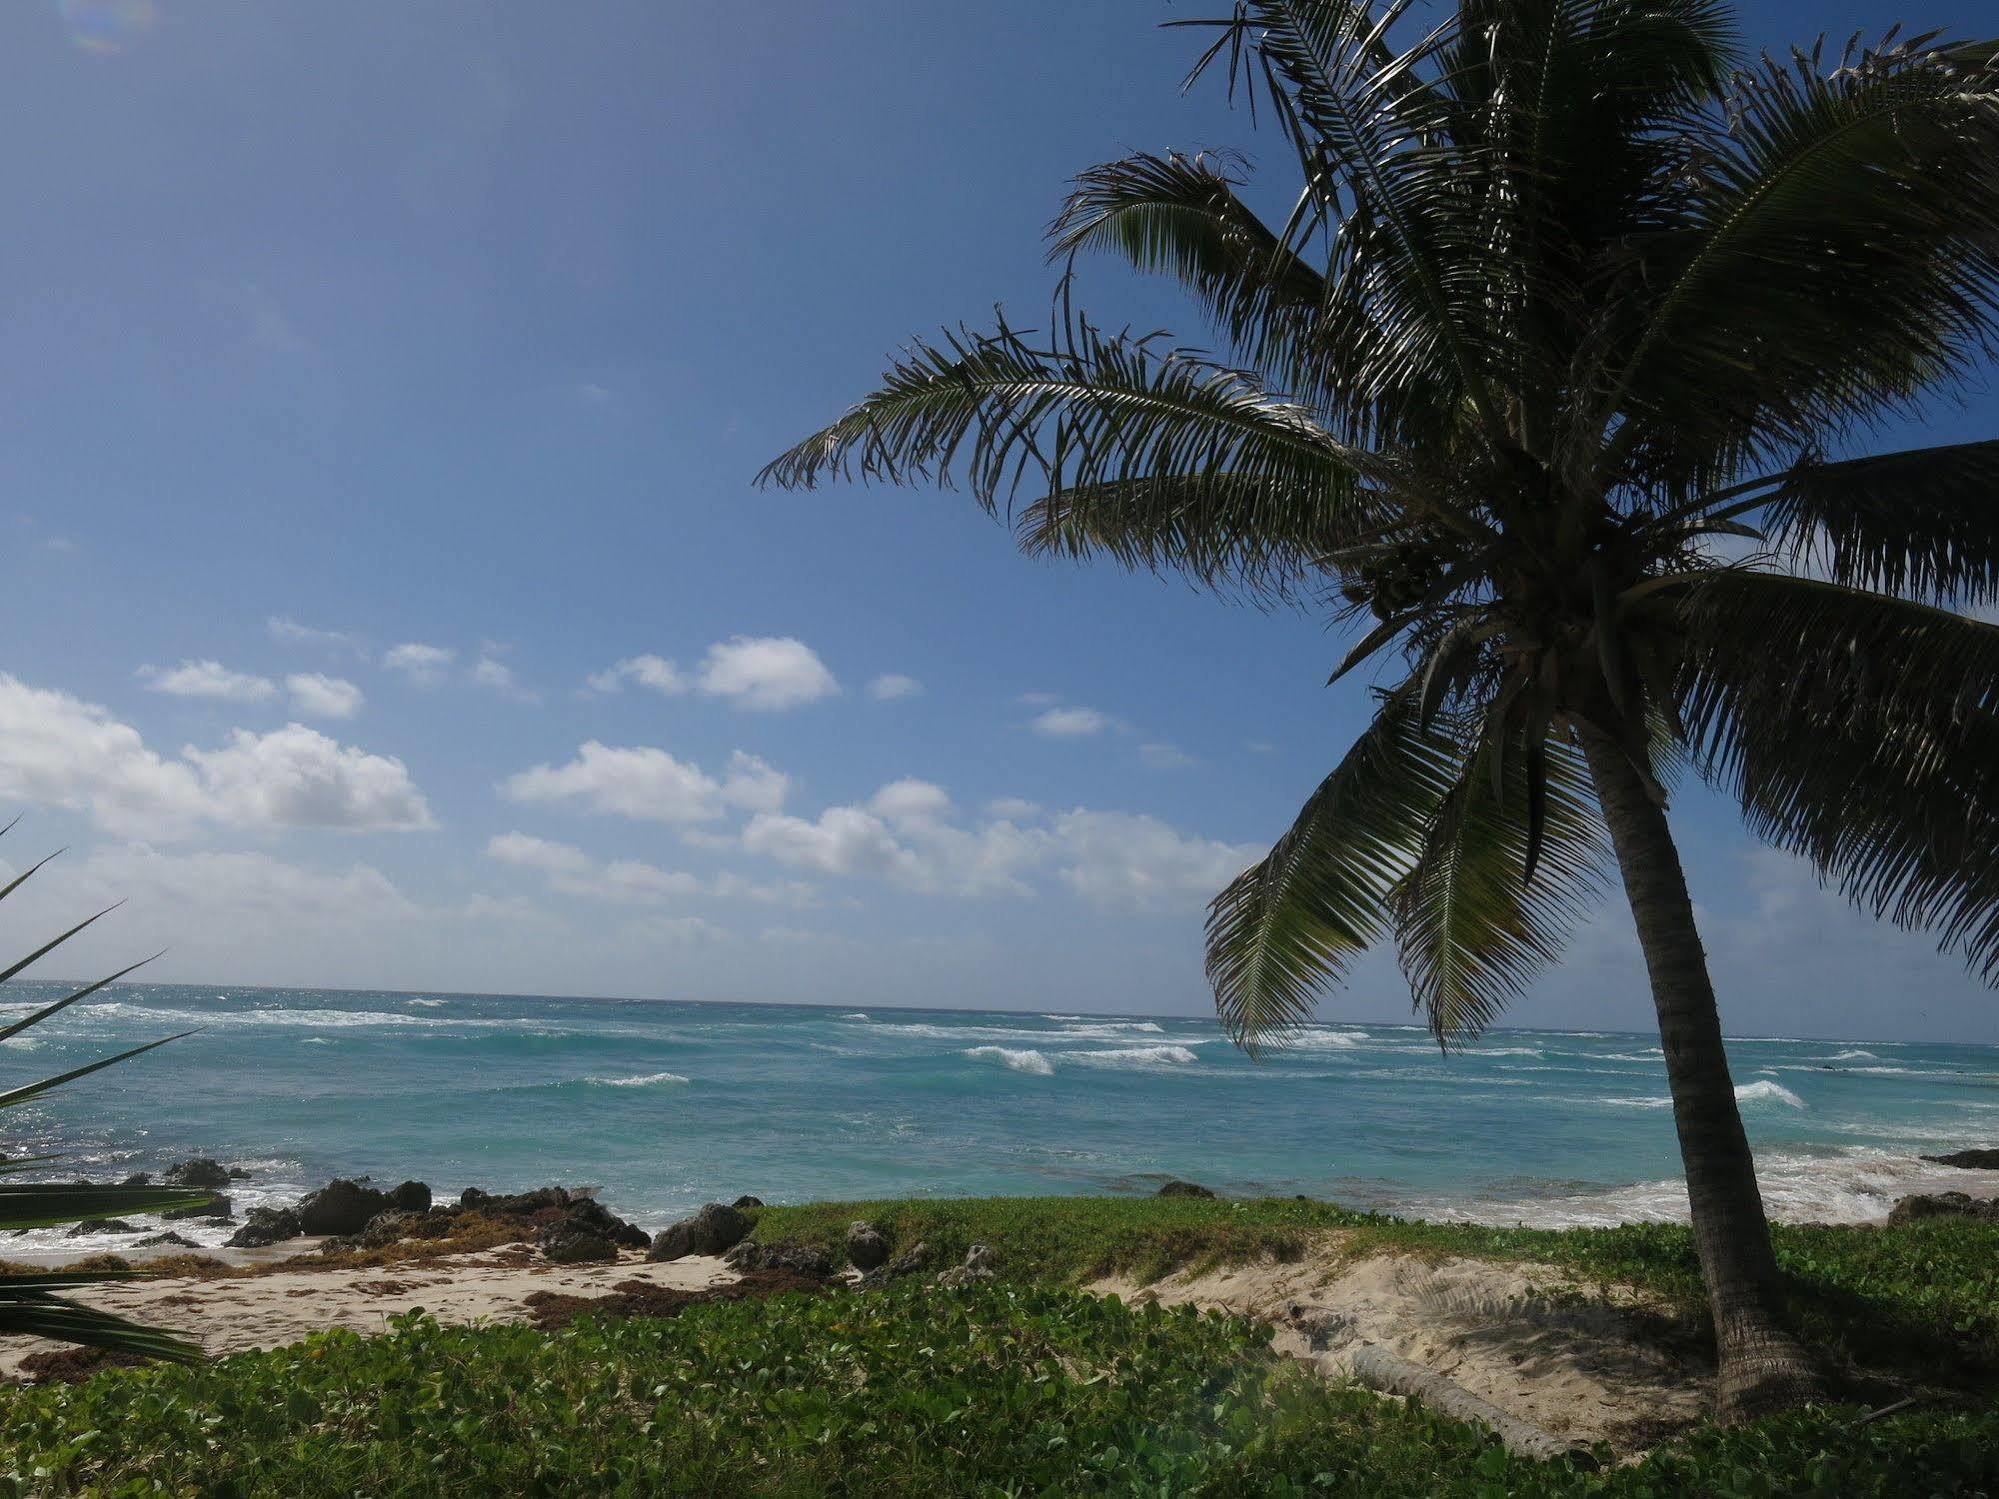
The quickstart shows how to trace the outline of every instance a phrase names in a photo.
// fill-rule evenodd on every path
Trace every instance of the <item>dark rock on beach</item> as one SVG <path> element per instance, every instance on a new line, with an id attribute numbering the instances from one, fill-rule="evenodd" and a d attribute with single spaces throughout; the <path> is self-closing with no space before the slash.
<path id="1" fill-rule="evenodd" d="M 890 1247 L 887 1238 L 869 1222 L 857 1221 L 849 1226 L 845 1238 L 848 1260 L 855 1268 L 864 1272 L 875 1269 L 885 1263 L 889 1257 Z"/>
<path id="2" fill-rule="evenodd" d="M 135 1243 L 135 1247 L 157 1247 L 168 1246 L 195 1249 L 203 1246 L 175 1232 L 168 1231 L 139 1239 Z"/>
<path id="3" fill-rule="evenodd" d="M 609 1262 L 618 1259 L 618 1247 L 610 1239 L 598 1234 L 565 1226 L 555 1226 L 542 1230 L 536 1244 L 545 1259 L 558 1264 Z"/>
<path id="4" fill-rule="evenodd" d="M 388 1193 L 390 1204 L 397 1210 L 415 1213 L 427 1212 L 432 1205 L 432 1192 L 428 1185 L 420 1181 L 406 1180 Z"/>
<path id="5" fill-rule="evenodd" d="M 1194 1183 L 1175 1179 L 1167 1182 L 1159 1187 L 1155 1195 L 1159 1197 L 1179 1197 L 1213 1199 L 1216 1195 L 1210 1188 Z"/>
<path id="6" fill-rule="evenodd" d="M 227 1248 L 258 1248 L 300 1237 L 303 1231 L 298 1213 L 293 1209 L 276 1209 L 256 1206 L 248 1211 L 245 1222 L 227 1242 Z"/>
<path id="7" fill-rule="evenodd" d="M 857 1284 L 864 1288 L 875 1288 L 918 1272 L 924 1268 L 929 1256 L 927 1246 L 923 1241 L 919 1241 L 892 1260 L 863 1274 Z"/>
<path id="8" fill-rule="evenodd" d="M 1926 1155 L 1919 1158 L 1926 1161 L 1956 1168 L 1986 1170 L 1999 1170 L 1999 1149 L 1972 1148 L 1939 1155 Z"/>
<path id="9" fill-rule="evenodd" d="M 309 1235 L 349 1235 L 361 1233 L 372 1219 L 392 1206 L 389 1194 L 352 1180 L 336 1178 L 319 1190 L 309 1194 L 298 1204 L 297 1213 L 302 1232 Z"/>
<path id="10" fill-rule="evenodd" d="M 172 1165 L 163 1175 L 162 1184 L 175 1187 L 212 1188 L 227 1186 L 231 1173 L 219 1162 L 211 1158 L 192 1158 Z"/>
<path id="11" fill-rule="evenodd" d="M 119 1185 L 127 1187 L 141 1187 L 153 1185 L 153 1178 L 151 1172 L 134 1172 L 122 1180 Z"/>
<path id="12" fill-rule="evenodd" d="M 822 1280 L 832 1277 L 834 1267 L 829 1253 L 812 1246 L 786 1243 L 766 1244 L 745 1238 L 723 1253 L 724 1262 L 740 1274 L 774 1271 L 784 1271 L 796 1275 Z"/>
<path id="13" fill-rule="evenodd" d="M 69 1231 L 67 1237 L 79 1237 L 101 1233 L 135 1233 L 140 1232 L 139 1228 L 125 1220 L 114 1218 L 101 1218 L 77 1222 Z"/>
<path id="14" fill-rule="evenodd" d="M 171 1221 L 197 1218 L 227 1221 L 233 1221 L 233 1201 L 229 1196 L 219 1194 L 212 1197 L 205 1203 L 164 1212 L 160 1216 L 165 1220 Z"/>
<path id="15" fill-rule="evenodd" d="M 1962 1217 L 1999 1224 L 1999 1200 L 1973 1198 L 1962 1192 L 1950 1191 L 1938 1194 L 1921 1194 L 1904 1197 L 1896 1202 L 1887 1219 L 1890 1224 L 1901 1224 L 1943 1217 Z"/>
<path id="16" fill-rule="evenodd" d="M 734 1200 L 731 1206 L 739 1210 L 749 1210 L 760 1209 L 765 1206 L 762 1200 L 752 1195 L 745 1194 Z"/>
<path id="17" fill-rule="evenodd" d="M 743 1240 L 751 1230 L 751 1221 L 739 1210 L 721 1203 L 710 1203 L 703 1206 L 694 1216 L 669 1226 L 653 1238 L 648 1258 L 655 1261 L 673 1260 L 688 1255 L 709 1255 L 721 1253 Z"/>

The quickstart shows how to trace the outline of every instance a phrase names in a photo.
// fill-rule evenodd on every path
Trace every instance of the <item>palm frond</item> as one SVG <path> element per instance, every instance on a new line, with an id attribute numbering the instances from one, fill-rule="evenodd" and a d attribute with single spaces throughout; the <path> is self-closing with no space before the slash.
<path id="1" fill-rule="evenodd" d="M 1801 854 L 1861 908 L 1910 928 L 1930 930 L 1989 980 L 1999 976 L 1999 733 L 1999 629 L 1937 608 L 1816 580 L 1731 571 L 1694 585 L 1680 609 L 1686 641 L 1679 705 L 1693 762 L 1705 777 L 1736 796 L 1753 831 L 1777 846 Z"/>
<path id="2" fill-rule="evenodd" d="M 1624 414 L 1618 450 L 1716 454 L 1716 472 L 1746 459 L 1809 447 L 1820 436 L 1901 408 L 1926 389 L 1967 374 L 1989 346 L 1999 307 L 1999 77 L 1993 45 L 1940 44 L 1926 37 L 1827 58 L 1818 50 L 1741 75 L 1731 106 L 1732 131 L 1682 185 L 1690 201 L 1686 226 L 1647 248 L 1647 280 L 1662 288 L 1611 389 L 1605 415 Z"/>
<path id="3" fill-rule="evenodd" d="M 1211 904 L 1207 927 L 1207 966 L 1224 1029 L 1249 1050 L 1308 1019 L 1319 996 L 1388 925 L 1392 893 L 1416 862 L 1424 829 L 1457 778 L 1465 752 L 1445 727 L 1422 725 L 1410 692 L 1400 691 L 1385 698 L 1373 723 L 1305 804 L 1292 826 L 1264 858 L 1233 881 Z"/>
<path id="4" fill-rule="evenodd" d="M 1528 756 L 1523 751 L 1507 756 L 1498 795 L 1489 781 L 1489 750 L 1466 761 L 1424 830 L 1420 856 L 1393 896 L 1396 944 L 1415 1001 L 1442 1045 L 1460 1043 L 1478 1035 L 1558 955 L 1573 925 L 1591 909 L 1601 892 L 1609 851 L 1583 759 L 1575 748 L 1555 738 L 1547 743 L 1538 834 L 1530 829 Z M 1526 873 L 1530 838 L 1539 845 L 1532 877 Z"/>

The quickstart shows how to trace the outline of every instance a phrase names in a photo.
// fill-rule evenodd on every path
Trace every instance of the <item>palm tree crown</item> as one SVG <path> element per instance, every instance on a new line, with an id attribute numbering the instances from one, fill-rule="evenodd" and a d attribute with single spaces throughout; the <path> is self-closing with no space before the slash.
<path id="1" fill-rule="evenodd" d="M 1391 41 L 1408 7 L 1346 0 L 1244 0 L 1215 32 L 1194 73 L 1215 70 L 1282 130 L 1303 181 L 1282 222 L 1265 223 L 1242 197 L 1247 168 L 1235 157 L 1140 154 L 1083 172 L 1050 231 L 1056 259 L 1102 250 L 1178 280 L 1200 301 L 1227 357 L 1104 329 L 1069 311 L 1066 276 L 1053 332 L 959 330 L 908 348 L 874 394 L 768 467 L 767 481 L 804 488 L 834 476 L 966 483 L 982 505 L 1011 515 L 1027 550 L 1181 571 L 1221 591 L 1350 612 L 1370 625 L 1335 676 L 1398 646 L 1406 662 L 1367 730 L 1271 852 L 1215 900 L 1208 964 L 1223 1018 L 1247 1042 L 1300 1020 L 1353 954 L 1388 934 L 1440 1039 L 1473 1034 L 1548 961 L 1602 886 L 1609 847 L 1585 752 L 1590 734 L 1614 746 L 1658 802 L 1681 763 L 1733 794 L 1759 835 L 1806 856 L 1868 910 L 1937 931 L 1988 977 L 1999 971 L 1999 630 L 1949 611 L 1999 599 L 1999 440 L 1846 458 L 1853 437 L 1975 371 L 1999 313 L 1999 49 L 1924 36 L 1736 69 L 1730 8 L 1713 0 L 1462 0 L 1450 21 L 1407 45 Z"/>

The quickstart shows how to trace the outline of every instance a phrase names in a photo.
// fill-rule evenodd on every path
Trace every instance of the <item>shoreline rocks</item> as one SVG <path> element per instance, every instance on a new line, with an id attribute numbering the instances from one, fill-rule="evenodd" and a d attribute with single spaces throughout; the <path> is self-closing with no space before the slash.
<path id="1" fill-rule="evenodd" d="M 1896 1225 L 1941 1218 L 1966 1218 L 1999 1224 L 1999 1199 L 1977 1199 L 1957 1190 L 1934 1194 L 1919 1194 L 1903 1197 L 1896 1202 L 1888 1217 L 1888 1224 Z"/>
<path id="2" fill-rule="evenodd" d="M 745 1240 L 753 1225 L 741 1210 L 718 1202 L 706 1203 L 695 1215 L 668 1226 L 652 1239 L 647 1259 L 654 1261 L 669 1261 L 689 1255 L 721 1254 Z"/>
<path id="3" fill-rule="evenodd" d="M 1979 1170 L 1999 1170 L 1999 1148 L 1970 1148 L 1944 1154 L 1920 1156 L 1925 1161 L 1955 1168 Z"/>
<path id="4" fill-rule="evenodd" d="M 1216 1193 L 1211 1189 L 1196 1183 L 1176 1179 L 1168 1181 L 1158 1188 L 1154 1195 L 1158 1197 L 1178 1197 L 1208 1199 L 1215 1199 Z"/>

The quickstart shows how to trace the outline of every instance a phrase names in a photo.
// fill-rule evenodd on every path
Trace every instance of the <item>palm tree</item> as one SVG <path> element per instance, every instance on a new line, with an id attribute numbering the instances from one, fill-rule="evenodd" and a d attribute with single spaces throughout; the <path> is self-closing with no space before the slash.
<path id="1" fill-rule="evenodd" d="M 1999 440 L 1853 457 L 1853 438 L 1974 375 L 1999 321 L 1999 74 L 1994 48 L 1923 37 L 1739 68 L 1731 11 L 1721 0 L 1461 0 L 1447 23 L 1404 43 L 1405 0 L 1242 0 L 1215 31 L 1193 74 L 1218 69 L 1293 151 L 1303 181 L 1281 217 L 1257 216 L 1239 157 L 1140 154 L 1083 172 L 1050 232 L 1056 261 L 1105 250 L 1194 294 L 1228 357 L 1104 329 L 1071 311 L 1065 273 L 1049 332 L 956 330 L 906 349 L 873 395 L 768 466 L 763 482 L 808 489 L 832 477 L 967 484 L 981 505 L 1014 521 L 1025 551 L 1180 572 L 1226 595 L 1327 611 L 1369 626 L 1333 676 L 1400 651 L 1369 726 L 1269 853 L 1214 900 L 1207 961 L 1224 1024 L 1250 1047 L 1302 1021 L 1359 951 L 1391 935 L 1418 1004 L 1445 1045 L 1469 1040 L 1530 983 L 1618 869 L 1648 967 L 1718 1349 L 1720 1414 L 1737 1419 L 1808 1398 L 1817 1375 L 1790 1324 L 1666 802 L 1685 767 L 1734 796 L 1756 833 L 1811 862 L 1862 908 L 1939 936 L 1989 980 L 1999 969 L 1999 630 L 1952 611 L 1999 598 Z"/>

